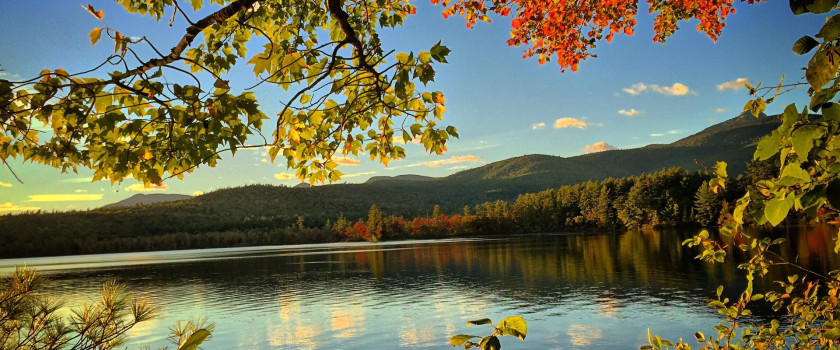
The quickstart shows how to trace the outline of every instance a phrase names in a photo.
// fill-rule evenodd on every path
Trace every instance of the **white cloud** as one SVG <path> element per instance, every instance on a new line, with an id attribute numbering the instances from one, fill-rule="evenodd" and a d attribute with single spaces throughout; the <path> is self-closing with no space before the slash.
<path id="1" fill-rule="evenodd" d="M 594 144 L 585 146 L 583 150 L 587 152 L 598 152 L 610 150 L 616 150 L 617 148 L 602 141 Z"/>
<path id="2" fill-rule="evenodd" d="M 623 88 L 622 90 L 626 93 L 633 95 L 637 95 L 646 90 L 647 90 L 647 86 L 645 84 L 641 83 L 635 83 L 637 84 L 633 84 L 630 88 Z"/>
<path id="3" fill-rule="evenodd" d="M 728 89 L 733 90 L 738 90 L 742 88 L 745 88 L 745 83 L 749 83 L 749 80 L 748 80 L 744 78 L 737 78 L 736 80 L 724 82 L 716 86 L 718 91 L 723 91 Z"/>
<path id="4" fill-rule="evenodd" d="M 582 120 L 574 118 L 561 118 L 556 120 L 554 124 L 554 128 L 558 129 L 571 127 L 575 127 L 581 129 L 585 129 L 589 124 Z"/>
<path id="5" fill-rule="evenodd" d="M 632 95 L 637 95 L 646 91 L 652 91 L 660 94 L 674 96 L 681 96 L 689 93 L 696 94 L 695 92 L 690 90 L 689 87 L 681 83 L 677 82 L 670 86 L 662 86 L 655 84 L 651 84 L 637 83 L 628 88 L 621 89 L 626 93 Z"/>
<path id="6" fill-rule="evenodd" d="M 204 192 L 202 191 L 194 191 L 192 194 L 192 196 L 199 196 L 204 194 Z"/>
<path id="7" fill-rule="evenodd" d="M 168 189 L 168 185 L 151 185 L 147 188 L 144 184 L 136 183 L 125 188 L 126 191 L 141 192 L 147 192 L 164 191 Z"/>
<path id="8" fill-rule="evenodd" d="M 45 195 L 28 195 L 29 202 L 45 202 L 68 201 L 92 201 L 101 199 L 103 195 L 101 194 L 47 194 Z"/>
<path id="9" fill-rule="evenodd" d="M 635 116 L 644 113 L 643 111 L 638 111 L 634 109 L 632 109 L 628 110 L 622 109 L 618 111 L 618 115 L 619 114 L 627 116 Z"/>
<path id="10" fill-rule="evenodd" d="M 714 111 L 717 113 L 722 113 L 727 112 L 727 109 L 722 108 L 718 108 Z"/>
<path id="11" fill-rule="evenodd" d="M 375 171 L 371 171 L 369 172 L 363 172 L 347 174 L 342 175 L 342 178 L 351 178 L 361 176 L 377 174 L 376 173 Z"/>
<path id="12" fill-rule="evenodd" d="M 7 203 L 0 203 L 0 213 L 6 213 L 22 211 L 34 211 L 40 209 L 39 207 L 23 206 L 21 206 L 15 205 L 10 202 L 5 202 Z"/>
<path id="13" fill-rule="evenodd" d="M 0 187 L 12 187 L 12 184 L 10 183 L 0 182 Z"/>
<path id="14" fill-rule="evenodd" d="M 264 158 L 263 157 L 260 161 L 263 163 L 267 163 L 268 161 L 268 159 Z"/>
<path id="15" fill-rule="evenodd" d="M 690 92 L 690 89 L 686 85 L 679 83 L 675 83 L 669 87 L 660 87 L 655 85 L 651 85 L 651 89 L 656 92 L 667 95 L 678 96 L 684 95 Z"/>
<path id="16" fill-rule="evenodd" d="M 654 133 L 649 135 L 652 137 L 661 137 L 665 135 L 666 134 L 660 133 Z"/>
<path id="17" fill-rule="evenodd" d="M 76 193 L 82 193 L 87 192 L 87 190 L 79 189 L 77 189 L 73 192 Z"/>
<path id="18" fill-rule="evenodd" d="M 422 165 L 428 167 L 439 167 L 445 165 L 461 163 L 472 162 L 483 162 L 483 158 L 476 156 L 470 155 L 465 156 L 454 156 L 447 159 L 413 164 L 407 166 L 409 167 L 413 167 Z"/>
<path id="19" fill-rule="evenodd" d="M 676 129 L 674 130 L 670 130 L 666 133 L 674 135 L 681 134 L 684 132 L 681 130 Z"/>
<path id="20" fill-rule="evenodd" d="M 536 130 L 544 128 L 546 124 L 543 122 L 539 122 L 541 123 L 532 124 L 531 128 L 533 129 L 531 130 Z"/>
<path id="21" fill-rule="evenodd" d="M 275 178 L 282 181 L 282 180 L 286 180 L 295 179 L 298 177 L 294 174 L 290 173 L 279 173 L 274 175 Z"/>

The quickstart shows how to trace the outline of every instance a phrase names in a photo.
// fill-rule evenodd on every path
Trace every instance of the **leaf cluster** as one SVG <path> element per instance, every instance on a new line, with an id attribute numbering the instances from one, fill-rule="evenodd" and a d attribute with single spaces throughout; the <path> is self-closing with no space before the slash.
<path id="1" fill-rule="evenodd" d="M 449 343 L 452 347 L 464 345 L 464 349 L 470 349 L 474 347 L 481 350 L 497 350 L 501 349 L 501 343 L 498 337 L 503 336 L 513 336 L 524 342 L 527 332 L 527 322 L 520 316 L 511 316 L 500 321 L 498 325 L 494 326 L 491 320 L 486 318 L 467 322 L 467 326 L 488 324 L 494 327 L 494 331 L 489 335 L 484 337 L 473 335 L 458 334 L 450 338 Z M 470 341 L 476 338 L 481 338 L 478 342 Z"/>

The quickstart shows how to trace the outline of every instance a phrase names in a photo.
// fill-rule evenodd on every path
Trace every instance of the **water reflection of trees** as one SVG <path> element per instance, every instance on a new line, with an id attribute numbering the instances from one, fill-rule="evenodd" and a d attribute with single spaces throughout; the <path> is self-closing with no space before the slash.
<path id="1" fill-rule="evenodd" d="M 380 322 L 371 310 L 386 307 L 407 313 L 405 324 L 411 325 L 410 310 L 419 308 L 439 315 L 443 319 L 456 319 L 475 310 L 489 310 L 500 304 L 517 313 L 563 314 L 562 305 L 580 305 L 603 319 L 627 317 L 627 307 L 640 302 L 655 305 L 690 306 L 696 310 L 706 309 L 698 297 L 711 296 L 717 285 L 724 284 L 729 292 L 743 289 L 743 275 L 736 267 L 742 258 L 734 248 L 727 251 L 730 256 L 724 264 L 709 265 L 695 260 L 696 251 L 681 246 L 681 241 L 694 232 L 640 231 L 615 234 L 530 235 L 505 239 L 467 240 L 371 245 L 338 245 L 333 248 L 315 247 L 256 252 L 201 261 L 108 268 L 52 274 L 59 291 L 78 295 L 79 289 L 112 278 L 128 283 L 133 290 L 149 291 L 148 296 L 167 310 L 191 309 L 198 313 L 222 304 L 227 317 L 267 317 L 278 322 L 264 327 L 268 345 L 295 344 L 318 348 L 320 338 L 349 339 L 366 333 L 369 322 Z M 773 237 L 786 237 L 792 242 L 777 253 L 785 259 L 799 262 L 811 269 L 823 271 L 840 265 L 834 252 L 831 231 L 824 226 L 810 229 L 791 229 L 765 233 Z M 445 333 L 446 321 L 440 329 L 421 324 L 397 329 L 393 341 L 406 346 L 424 344 L 419 335 Z M 590 329 L 570 328 L 557 336 L 568 337 Z M 780 278 L 789 271 L 771 271 L 771 280 Z M 185 300 L 184 295 L 198 295 L 198 299 Z M 190 316 L 188 312 L 180 311 L 175 316 Z M 157 333 L 144 331 L 142 335 L 150 337 Z M 758 289 L 774 287 L 759 284 Z"/>

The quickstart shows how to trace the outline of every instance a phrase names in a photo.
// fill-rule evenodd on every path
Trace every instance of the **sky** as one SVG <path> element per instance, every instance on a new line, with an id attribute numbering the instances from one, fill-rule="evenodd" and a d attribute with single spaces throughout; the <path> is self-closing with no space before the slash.
<path id="1" fill-rule="evenodd" d="M 742 81 L 774 87 L 784 74 L 786 83 L 803 81 L 808 56 L 796 56 L 790 48 L 799 37 L 817 33 L 825 16 L 791 14 L 786 1 L 768 1 L 759 5 L 734 4 L 738 12 L 730 16 L 717 43 L 695 30 L 696 22 L 681 22 L 681 28 L 663 44 L 653 42 L 653 16 L 647 14 L 647 3 L 641 3 L 634 36 L 617 35 L 611 43 L 601 42 L 594 51 L 599 57 L 582 62 L 579 71 L 562 73 L 553 61 L 540 66 L 536 59 L 522 59 L 523 47 L 508 47 L 510 20 L 501 17 L 467 30 L 459 17 L 442 18 L 441 8 L 424 1 L 414 3 L 418 14 L 408 17 L 403 27 L 380 32 L 384 46 L 398 51 L 426 51 L 439 41 L 451 49 L 448 63 L 436 65 L 436 81 L 425 89 L 441 91 L 446 95 L 446 111 L 443 124 L 457 127 L 461 138 L 447 143 L 448 152 L 441 156 L 427 154 L 421 145 L 405 144 L 407 158 L 383 165 L 364 156 L 342 160 L 343 183 L 362 183 L 371 177 L 413 174 L 439 177 L 513 157 L 531 154 L 545 154 L 566 157 L 614 149 L 627 149 L 673 142 L 738 115 L 749 98 Z M 62 211 L 95 208 L 141 193 L 164 193 L 196 195 L 219 189 L 253 184 L 298 185 L 282 158 L 272 164 L 263 149 L 226 154 L 215 168 L 203 167 L 181 179 L 168 179 L 162 186 L 148 189 L 131 179 L 113 186 L 109 181 L 90 182 L 92 171 L 84 169 L 63 174 L 57 169 L 12 159 L 8 163 L 23 182 L 19 182 L 7 168 L 0 168 L 0 215 L 30 210 Z M 35 76 L 43 69 L 63 68 L 71 73 L 88 69 L 102 61 L 113 49 L 108 43 L 91 47 L 88 32 L 101 24 L 74 1 L 40 0 L 37 6 L 22 0 L 0 1 L 0 78 L 11 80 Z M 129 14 L 111 1 L 90 1 L 94 8 L 103 9 L 109 25 L 131 36 L 146 36 L 159 47 L 171 47 L 184 34 L 185 23 L 179 17 L 172 26 Z M 780 113 L 789 102 L 803 107 L 808 99 L 804 88 L 783 95 L 767 107 L 767 114 Z M 273 90 L 256 92 L 265 113 L 273 117 L 287 97 Z M 230 78 L 232 87 L 253 85 L 255 78 L 249 66 L 241 65 Z"/>

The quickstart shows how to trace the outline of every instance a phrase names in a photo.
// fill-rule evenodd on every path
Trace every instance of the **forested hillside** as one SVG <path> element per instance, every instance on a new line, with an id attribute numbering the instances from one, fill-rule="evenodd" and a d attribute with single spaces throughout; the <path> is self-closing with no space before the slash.
<path id="1" fill-rule="evenodd" d="M 351 222 L 367 217 L 373 203 L 387 215 L 410 218 L 432 216 L 432 210 L 437 204 L 443 213 L 464 213 L 464 208 L 501 201 L 513 204 L 522 195 L 575 184 L 656 172 L 664 168 L 681 167 L 692 172 L 704 170 L 693 162 L 695 158 L 710 165 L 721 159 L 730 163 L 730 175 L 734 176 L 743 171 L 751 158 L 754 142 L 777 124 L 777 118 L 743 115 L 668 145 L 653 145 L 638 149 L 610 151 L 567 158 L 542 155 L 528 155 L 498 162 L 440 179 L 412 176 L 373 179 L 367 183 L 318 186 L 307 188 L 260 185 L 223 189 L 185 200 L 130 207 L 104 208 L 88 211 L 56 213 L 27 213 L 0 217 L 0 240 L 8 243 L 0 256 L 23 256 L 44 251 L 58 251 L 68 254 L 121 250 L 127 244 L 137 249 L 172 249 L 180 247 L 292 243 L 306 241 L 333 240 L 325 223 L 334 222 L 341 217 Z M 673 219 L 662 220 L 662 223 L 683 222 L 692 219 L 691 203 L 704 177 L 692 177 L 690 183 L 671 185 L 668 194 L 683 210 Z M 327 228 L 323 237 L 276 236 L 290 227 L 303 228 Z M 144 237 L 166 237 L 179 242 L 174 245 L 130 243 L 123 242 Z M 226 236 L 200 244 L 193 241 L 195 234 Z M 631 188 L 630 180 L 615 180 L 617 185 L 623 191 Z M 639 225 L 623 221 L 624 226 L 640 226 L 660 222 L 642 220 Z M 571 216 L 571 224 L 579 215 L 586 224 L 588 213 Z M 553 229 L 560 226 L 538 225 L 533 228 Z M 252 238 L 242 238 L 240 232 L 251 232 Z M 68 246 L 68 238 L 75 242 Z"/>

